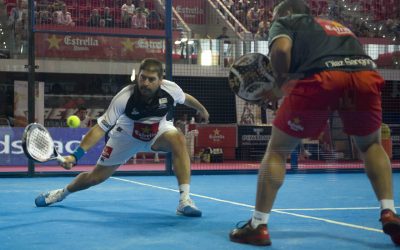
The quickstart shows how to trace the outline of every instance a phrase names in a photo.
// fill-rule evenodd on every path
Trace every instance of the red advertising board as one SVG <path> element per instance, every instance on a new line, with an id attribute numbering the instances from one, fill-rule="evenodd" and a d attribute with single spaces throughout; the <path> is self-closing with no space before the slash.
<path id="1" fill-rule="evenodd" d="M 35 51 L 37 57 L 75 58 L 96 59 L 140 60 L 147 57 L 156 58 L 160 60 L 165 60 L 165 44 L 163 39 L 136 38 L 94 35 L 87 34 L 74 34 L 71 32 L 90 32 L 89 28 L 85 27 L 83 31 L 81 27 L 74 27 L 75 30 L 69 30 L 71 33 L 66 32 L 57 34 L 41 33 L 36 33 L 36 46 Z M 163 31 L 157 30 L 146 30 L 146 35 L 160 36 L 165 35 Z M 121 35 L 114 30 L 101 29 L 111 35 L 115 34 Z M 133 30 L 128 30 L 120 29 L 130 34 Z M 55 26 L 58 31 L 65 31 L 61 28 Z M 92 32 L 99 32 L 101 28 L 97 28 Z M 174 38 L 179 35 L 174 33 Z"/>
<path id="2" fill-rule="evenodd" d="M 219 125 L 215 124 L 211 125 L 198 124 L 197 128 L 199 132 L 196 147 L 197 151 L 201 149 L 210 147 L 213 148 L 222 148 L 225 159 L 235 159 L 235 149 L 237 146 L 237 125 Z"/>
<path id="3" fill-rule="evenodd" d="M 189 0 L 191 1 L 183 0 L 174 0 L 172 5 L 176 8 L 175 9 L 187 23 L 192 24 L 204 24 L 205 22 L 205 1 L 203 0 Z"/>

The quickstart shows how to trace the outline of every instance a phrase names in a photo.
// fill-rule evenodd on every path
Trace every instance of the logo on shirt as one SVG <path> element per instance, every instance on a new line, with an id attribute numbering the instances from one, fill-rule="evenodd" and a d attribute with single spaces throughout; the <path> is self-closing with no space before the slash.
<path id="1" fill-rule="evenodd" d="M 105 146 L 101 155 L 103 157 L 109 159 L 113 150 L 113 148 L 109 146 Z"/>
<path id="2" fill-rule="evenodd" d="M 131 114 L 134 115 L 138 115 L 139 113 L 136 108 L 133 108 Z"/>
<path id="3" fill-rule="evenodd" d="M 289 126 L 291 130 L 298 132 L 299 131 L 303 131 L 304 129 L 304 127 L 299 123 L 301 122 L 299 118 L 294 118 L 293 120 L 289 120 L 288 123 Z"/>
<path id="4" fill-rule="evenodd" d="M 164 104 L 168 103 L 168 99 L 166 98 L 160 98 L 159 100 L 159 104 Z"/>
<path id="5" fill-rule="evenodd" d="M 353 32 L 348 28 L 339 23 L 333 21 L 317 18 L 315 18 L 315 21 L 323 28 L 327 35 L 336 36 L 350 36 L 348 35 L 354 36 Z"/>
<path id="6" fill-rule="evenodd" d="M 166 98 L 160 98 L 159 101 L 159 105 L 158 109 L 163 109 L 167 107 L 168 99 Z"/>
<path id="7" fill-rule="evenodd" d="M 111 126 L 106 120 L 102 120 L 101 122 L 103 126 L 107 128 L 107 129 L 111 128 Z"/>

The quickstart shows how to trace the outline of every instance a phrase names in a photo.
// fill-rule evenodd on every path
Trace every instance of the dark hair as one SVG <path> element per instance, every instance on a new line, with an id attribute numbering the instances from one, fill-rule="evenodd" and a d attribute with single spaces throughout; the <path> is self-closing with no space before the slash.
<path id="1" fill-rule="evenodd" d="M 147 58 L 142 61 L 140 65 L 139 71 L 140 73 L 143 69 L 144 70 L 152 72 L 156 72 L 159 78 L 162 79 L 163 77 L 163 66 L 161 62 L 159 60 L 151 58 Z"/>
<path id="2" fill-rule="evenodd" d="M 310 9 L 306 3 L 302 0 L 286 0 L 282 1 L 276 5 L 275 4 L 274 10 L 279 17 L 286 16 L 288 11 L 289 11 L 293 14 L 306 14 L 310 15 L 311 13 Z"/>

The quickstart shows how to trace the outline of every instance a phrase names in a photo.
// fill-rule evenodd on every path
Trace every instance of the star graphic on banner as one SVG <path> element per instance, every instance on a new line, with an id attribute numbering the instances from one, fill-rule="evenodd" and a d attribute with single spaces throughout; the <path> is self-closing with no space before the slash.
<path id="1" fill-rule="evenodd" d="M 214 132 L 214 135 L 219 135 L 220 134 L 220 130 L 216 129 L 212 132 Z"/>
<path id="2" fill-rule="evenodd" d="M 142 128 L 142 132 L 147 134 L 148 133 L 150 132 L 150 128 L 146 126 L 147 127 Z"/>
<path id="3" fill-rule="evenodd" d="M 127 51 L 131 51 L 133 52 L 134 50 L 134 46 L 133 48 L 134 42 L 131 41 L 131 39 L 127 38 L 125 39 L 120 43 L 123 45 L 123 50 Z"/>
<path id="4" fill-rule="evenodd" d="M 57 38 L 57 36 L 56 35 L 52 35 L 51 37 L 46 39 L 49 43 L 49 47 L 48 49 L 54 48 L 59 49 L 60 49 L 59 44 L 62 39 L 61 38 Z"/>

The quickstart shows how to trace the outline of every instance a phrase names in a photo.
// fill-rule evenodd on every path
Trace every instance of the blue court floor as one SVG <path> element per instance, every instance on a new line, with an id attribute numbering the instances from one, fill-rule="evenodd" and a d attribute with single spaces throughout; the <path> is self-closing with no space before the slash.
<path id="1" fill-rule="evenodd" d="M 33 199 L 42 191 L 64 187 L 73 178 L 61 177 L 19 178 L 0 178 L 0 249 L 11 250 L 32 249 L 184 249 L 212 250 L 217 249 L 258 249 L 263 248 L 229 242 L 228 234 L 238 221 L 249 219 L 252 213 L 255 197 L 256 175 L 209 175 L 192 177 L 192 197 L 203 211 L 203 218 L 188 218 L 175 215 L 175 210 L 178 203 L 178 193 L 174 176 L 129 177 L 113 177 L 106 182 L 93 188 L 70 195 L 65 201 L 46 208 L 36 208 Z M 336 249 L 397 249 L 381 230 L 378 204 L 365 174 L 361 173 L 324 173 L 320 174 L 289 174 L 279 194 L 274 210 L 271 214 L 269 227 L 273 245 L 267 249 Z M 400 172 L 393 175 L 395 186 L 395 201 L 398 212 L 400 203 Z"/>

